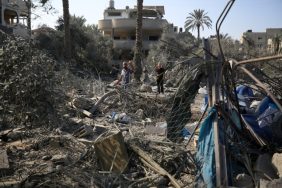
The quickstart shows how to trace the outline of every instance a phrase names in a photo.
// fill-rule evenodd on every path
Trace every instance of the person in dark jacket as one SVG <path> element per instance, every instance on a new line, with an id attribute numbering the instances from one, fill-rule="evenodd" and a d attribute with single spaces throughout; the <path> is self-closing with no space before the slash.
<path id="1" fill-rule="evenodd" d="M 164 82 L 164 78 L 165 70 L 160 63 L 158 63 L 155 69 L 155 71 L 157 74 L 157 80 L 156 78 L 157 82 L 158 91 L 159 95 L 160 93 L 164 94 L 164 88 L 163 86 Z"/>

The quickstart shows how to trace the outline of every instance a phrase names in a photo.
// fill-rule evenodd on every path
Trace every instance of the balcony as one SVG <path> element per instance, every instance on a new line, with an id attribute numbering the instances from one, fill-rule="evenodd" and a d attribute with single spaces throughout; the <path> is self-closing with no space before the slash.
<path id="1" fill-rule="evenodd" d="M 135 41 L 133 40 L 114 40 L 113 45 L 114 48 L 119 49 L 133 49 L 135 45 Z"/>
<path id="2" fill-rule="evenodd" d="M 0 4 L 4 7 L 4 6 L 11 10 L 20 11 L 18 12 L 22 15 L 27 15 L 28 13 L 28 11 L 27 2 L 23 0 L 2 0 Z"/>
<path id="3" fill-rule="evenodd" d="M 135 48 L 135 40 L 114 40 L 113 45 L 114 48 L 118 49 L 122 49 L 126 50 L 124 49 L 130 50 Z M 157 43 L 159 41 L 143 41 L 143 49 L 145 50 L 149 50 L 151 46 L 152 45 Z"/>
<path id="4" fill-rule="evenodd" d="M 99 20 L 98 23 L 98 29 L 103 30 L 111 30 L 112 28 L 112 20 Z"/>
<path id="5" fill-rule="evenodd" d="M 166 20 L 158 19 L 143 19 L 143 23 L 142 28 L 145 30 L 162 30 L 167 23 L 167 21 Z M 112 25 L 114 29 L 135 29 L 136 27 L 136 19 L 115 19 L 113 20 L 112 21 Z"/>

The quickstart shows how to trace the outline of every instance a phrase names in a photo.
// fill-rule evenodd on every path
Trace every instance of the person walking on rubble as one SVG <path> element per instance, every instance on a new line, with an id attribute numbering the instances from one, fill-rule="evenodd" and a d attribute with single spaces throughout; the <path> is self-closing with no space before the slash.
<path id="1" fill-rule="evenodd" d="M 123 64 L 123 68 L 121 72 L 120 78 L 118 80 L 116 84 L 120 84 L 121 82 L 122 87 L 125 89 L 127 89 L 129 86 L 131 80 L 131 76 L 134 71 L 132 63 L 132 61 L 129 61 L 128 63 L 124 61 Z"/>
<path id="2" fill-rule="evenodd" d="M 155 69 L 155 71 L 157 74 L 157 87 L 159 95 L 160 93 L 164 94 L 164 88 L 163 86 L 164 82 L 164 78 L 165 70 L 162 66 L 161 63 L 158 63 Z"/>

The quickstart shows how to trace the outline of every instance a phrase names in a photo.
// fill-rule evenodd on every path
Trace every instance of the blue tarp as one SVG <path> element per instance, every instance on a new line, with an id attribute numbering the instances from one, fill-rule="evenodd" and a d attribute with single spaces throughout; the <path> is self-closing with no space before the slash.
<path id="1" fill-rule="evenodd" d="M 199 135 L 197 151 L 196 160 L 198 167 L 199 171 L 198 174 L 197 183 L 196 187 L 204 187 L 202 186 L 209 188 L 215 187 L 215 180 L 216 175 L 215 168 L 215 164 L 214 143 L 214 135 L 213 120 L 215 113 L 216 115 L 216 110 L 214 107 L 209 110 L 209 114 L 201 125 L 200 133 Z"/>

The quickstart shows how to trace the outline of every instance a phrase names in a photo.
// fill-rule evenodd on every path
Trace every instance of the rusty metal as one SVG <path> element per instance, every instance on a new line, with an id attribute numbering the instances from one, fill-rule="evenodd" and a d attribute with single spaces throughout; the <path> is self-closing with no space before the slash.
<path id="1" fill-rule="evenodd" d="M 275 56 L 269 56 L 265 57 L 257 58 L 247 60 L 239 61 L 241 62 L 236 62 L 236 65 L 235 66 L 243 65 L 244 64 L 253 63 L 266 61 L 273 60 L 282 59 L 282 55 L 277 55 Z"/>
<path id="2" fill-rule="evenodd" d="M 216 23 L 216 27 L 217 37 L 218 42 L 221 55 L 224 61 L 223 62 L 225 61 L 224 55 L 221 44 L 220 39 L 220 30 L 221 26 L 227 15 L 233 5 L 235 1 L 236 0 L 230 0 L 226 5 L 224 9 L 220 15 Z"/>

